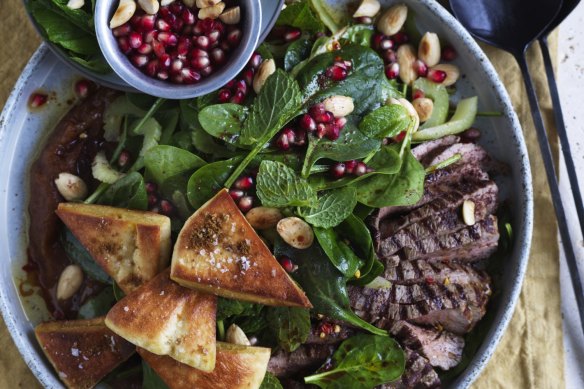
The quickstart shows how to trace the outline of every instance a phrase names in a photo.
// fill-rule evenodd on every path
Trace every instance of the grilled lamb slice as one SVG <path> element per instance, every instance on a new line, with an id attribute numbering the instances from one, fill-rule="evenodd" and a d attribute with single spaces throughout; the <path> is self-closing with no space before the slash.
<path id="1" fill-rule="evenodd" d="M 303 344 L 318 344 L 323 345 L 338 344 L 343 341 L 352 336 L 357 334 L 357 331 L 353 328 L 343 323 L 339 324 L 340 328 L 340 332 L 337 333 L 333 331 L 325 336 L 321 337 L 322 330 L 319 322 L 317 322 L 312 324 L 310 333 L 305 343 Z M 329 324 L 333 326 L 335 324 Z"/>
<path id="2" fill-rule="evenodd" d="M 267 371 L 275 375 L 280 378 L 286 378 L 309 374 L 317 369 L 333 354 L 336 349 L 336 345 L 331 344 L 327 345 L 317 344 L 304 344 L 291 353 L 281 349 L 272 354 L 269 362 Z"/>
<path id="3" fill-rule="evenodd" d="M 437 165 L 459 154 L 462 158 L 456 162 L 456 164 L 463 165 L 471 164 L 480 166 L 482 170 L 491 170 L 494 166 L 492 158 L 488 154 L 482 147 L 473 143 L 456 143 L 445 149 L 428 163 L 428 166 L 432 166 Z"/>
<path id="4" fill-rule="evenodd" d="M 455 260 L 462 262 L 475 262 L 487 258 L 495 252 L 497 248 L 499 238 L 499 234 L 496 216 L 490 215 L 483 220 L 477 222 L 471 226 L 467 226 L 457 231 L 451 233 L 440 235 L 434 235 L 411 242 L 396 252 L 394 243 L 389 238 L 381 241 L 377 252 L 380 258 L 385 258 L 390 257 L 396 254 L 403 260 L 411 261 L 416 260 L 446 261 Z"/>
<path id="5" fill-rule="evenodd" d="M 410 285 L 412 284 L 432 282 L 442 284 L 446 283 L 461 284 L 479 283 L 490 284 L 490 278 L 485 272 L 479 271 L 468 265 L 462 264 L 443 262 L 415 261 L 399 261 L 399 257 L 395 256 L 382 261 L 385 267 L 383 277 L 395 285 L 400 284 Z"/>
<path id="6" fill-rule="evenodd" d="M 427 162 L 431 161 L 433 159 L 446 148 L 452 145 L 460 142 L 460 138 L 454 135 L 450 135 L 442 138 L 422 143 L 412 149 L 412 153 L 417 160 L 421 162 L 425 166 L 427 166 Z"/>
<path id="7" fill-rule="evenodd" d="M 404 349 L 406 356 L 406 362 L 404 374 L 402 376 L 398 381 L 377 386 L 376 389 L 422 389 L 441 388 L 441 383 L 438 375 L 427 359 L 416 352 L 406 347 Z"/>
<path id="8" fill-rule="evenodd" d="M 417 352 L 426 358 L 432 366 L 447 370 L 459 364 L 462 357 L 462 352 L 465 344 L 464 339 L 460 336 L 447 331 L 441 331 L 431 328 L 423 328 L 419 326 L 402 321 L 398 321 L 391 326 L 390 331 L 396 338 L 402 346 Z"/>

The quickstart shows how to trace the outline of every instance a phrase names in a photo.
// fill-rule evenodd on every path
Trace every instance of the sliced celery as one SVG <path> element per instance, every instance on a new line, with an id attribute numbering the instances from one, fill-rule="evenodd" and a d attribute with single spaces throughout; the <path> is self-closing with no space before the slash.
<path id="1" fill-rule="evenodd" d="M 477 96 L 465 99 L 460 101 L 453 116 L 450 121 L 441 125 L 421 130 L 413 134 L 412 140 L 417 142 L 422 141 L 426 141 L 441 138 L 448 135 L 451 135 L 460 133 L 471 127 L 475 120 L 478 109 L 478 99 Z"/>
<path id="2" fill-rule="evenodd" d="M 420 127 L 420 130 L 437 126 L 444 124 L 447 119 L 449 111 L 449 95 L 446 89 L 443 85 L 435 83 L 425 78 L 418 78 L 413 85 L 413 90 L 420 90 L 424 92 L 425 96 L 433 100 L 434 106 L 431 117 Z"/>

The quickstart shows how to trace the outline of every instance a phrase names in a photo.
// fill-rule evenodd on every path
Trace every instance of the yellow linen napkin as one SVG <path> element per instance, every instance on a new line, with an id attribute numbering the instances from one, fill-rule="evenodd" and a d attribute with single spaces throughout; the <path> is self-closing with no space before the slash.
<path id="1" fill-rule="evenodd" d="M 535 200 L 535 228 L 530 263 L 520 299 L 510 326 L 496 352 L 483 373 L 474 385 L 475 388 L 564 388 L 564 361 L 561 323 L 557 231 L 549 193 L 525 94 L 519 70 L 512 57 L 497 50 L 485 47 L 487 53 L 495 65 L 510 94 L 524 128 L 532 165 Z M 21 1 L 0 1 L 0 35 L 4 39 L 0 53 L 0 106 L 3 106 L 23 67 L 40 42 L 25 13 Z M 0 319 L 0 372 L 0 388 L 21 388 L 34 389 L 40 386 L 19 355 L 5 326 Z M 546 91 L 544 73 L 539 55 L 532 55 L 530 59 L 538 91 Z M 552 129 L 550 101 L 546 93 L 539 93 L 543 96 L 542 107 L 550 129 Z"/>

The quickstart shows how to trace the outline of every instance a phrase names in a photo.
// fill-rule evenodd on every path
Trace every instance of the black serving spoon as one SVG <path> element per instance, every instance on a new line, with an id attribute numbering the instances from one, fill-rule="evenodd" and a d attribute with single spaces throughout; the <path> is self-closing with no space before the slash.
<path id="1" fill-rule="evenodd" d="M 555 0 L 450 0 L 451 9 L 459 21 L 477 38 L 487 43 L 510 52 L 516 59 L 522 72 L 548 181 L 551 193 L 563 245 L 579 311 L 581 326 L 584 331 L 584 292 L 580 278 L 576 259 L 555 172 L 554 163 L 546 129 L 542 118 L 538 101 L 526 58 L 526 51 L 534 41 L 549 33 L 549 28 L 557 26 L 556 19 L 562 10 L 563 1 Z"/>

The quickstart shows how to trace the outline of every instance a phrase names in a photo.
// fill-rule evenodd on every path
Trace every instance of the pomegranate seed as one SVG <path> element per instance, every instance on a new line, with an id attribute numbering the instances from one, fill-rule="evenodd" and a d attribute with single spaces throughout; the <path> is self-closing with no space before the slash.
<path id="1" fill-rule="evenodd" d="M 299 39 L 302 33 L 300 29 L 294 28 L 295 29 L 291 29 L 285 33 L 283 37 L 286 42 L 291 42 L 296 40 Z"/>
<path id="2" fill-rule="evenodd" d="M 216 65 L 221 65 L 225 63 L 226 61 L 226 56 L 224 51 L 220 48 L 215 48 L 211 50 L 210 55 L 212 62 Z"/>
<path id="3" fill-rule="evenodd" d="M 373 23 L 373 19 L 370 17 L 365 16 L 361 16 L 361 17 L 354 18 L 356 22 L 362 24 L 370 25 Z"/>
<path id="4" fill-rule="evenodd" d="M 182 37 L 181 37 L 177 46 L 177 55 L 182 57 L 185 58 L 188 54 L 190 50 L 191 44 L 189 40 Z"/>
<path id="5" fill-rule="evenodd" d="M 191 64 L 194 68 L 200 70 L 205 68 L 210 65 L 210 60 L 209 58 L 205 56 L 200 56 L 202 57 L 196 57 L 192 59 Z"/>
<path id="6" fill-rule="evenodd" d="M 232 95 L 231 91 L 228 89 L 224 88 L 219 91 L 218 98 L 219 102 L 223 103 L 227 103 L 230 99 Z"/>
<path id="7" fill-rule="evenodd" d="M 235 87 L 236 92 L 239 91 L 243 93 L 245 95 L 247 95 L 247 85 L 245 81 L 246 80 L 241 79 L 236 82 Z"/>
<path id="8" fill-rule="evenodd" d="M 343 129 L 347 122 L 347 120 L 345 117 L 335 118 L 335 127 L 336 125 L 339 129 Z"/>
<path id="9" fill-rule="evenodd" d="M 136 49 L 136 51 L 140 54 L 150 54 L 152 51 L 152 47 L 150 44 L 144 43 L 141 46 Z"/>
<path id="10" fill-rule="evenodd" d="M 150 31 L 154 29 L 156 17 L 153 15 L 145 15 L 141 17 L 140 24 L 140 29 L 143 31 Z"/>
<path id="11" fill-rule="evenodd" d="M 393 36 L 393 41 L 399 45 L 404 44 L 409 42 L 409 37 L 405 32 L 402 31 L 397 33 Z"/>
<path id="12" fill-rule="evenodd" d="M 146 65 L 148 61 L 148 57 L 144 55 L 135 55 L 131 57 L 131 60 L 134 65 L 140 68 Z"/>
<path id="13" fill-rule="evenodd" d="M 412 95 L 412 100 L 418 99 L 419 98 L 423 98 L 425 97 L 425 93 L 422 90 L 418 89 L 414 89 Z"/>
<path id="14" fill-rule="evenodd" d="M 240 178 L 234 183 L 234 188 L 242 190 L 247 191 L 253 188 L 254 184 L 253 178 L 249 176 L 245 176 Z"/>
<path id="15" fill-rule="evenodd" d="M 235 201 L 237 201 L 242 198 L 245 194 L 245 192 L 241 190 L 238 190 L 233 189 L 229 190 L 230 197 Z"/>
<path id="16" fill-rule="evenodd" d="M 198 82 L 201 78 L 201 74 L 189 68 L 183 68 L 181 71 L 181 75 L 183 79 L 183 82 L 187 84 L 192 84 Z"/>
<path id="17" fill-rule="evenodd" d="M 169 77 L 169 75 L 167 71 L 165 70 L 161 70 L 163 71 L 158 72 L 157 77 L 158 79 L 163 80 L 167 80 Z"/>
<path id="18" fill-rule="evenodd" d="M 179 59 L 174 59 L 171 64 L 170 69 L 172 73 L 176 73 L 180 72 L 183 67 L 183 61 Z"/>
<path id="19" fill-rule="evenodd" d="M 185 24 L 191 25 L 195 23 L 195 17 L 193 13 L 187 8 L 185 8 L 181 13 L 181 18 Z"/>
<path id="20" fill-rule="evenodd" d="M 158 40 L 164 45 L 169 46 L 173 46 L 177 45 L 178 41 L 178 39 L 176 35 L 172 33 L 166 32 L 162 32 L 158 34 Z"/>
<path id="21" fill-rule="evenodd" d="M 235 85 L 237 81 L 237 79 L 233 79 L 229 81 L 225 86 L 227 88 L 232 89 Z"/>
<path id="22" fill-rule="evenodd" d="M 218 31 L 213 31 L 209 33 L 208 37 L 210 44 L 212 44 L 218 41 L 220 37 L 220 32 Z"/>
<path id="23" fill-rule="evenodd" d="M 202 69 L 201 69 L 199 73 L 203 76 L 207 77 L 211 75 L 213 73 L 213 69 L 210 65 L 206 67 Z"/>
<path id="24" fill-rule="evenodd" d="M 126 36 L 118 38 L 118 46 L 122 52 L 123 54 L 128 55 L 132 50 L 132 48 L 130 46 L 129 41 Z"/>
<path id="25" fill-rule="evenodd" d="M 391 80 L 392 79 L 396 79 L 399 75 L 399 64 L 396 62 L 386 66 L 385 71 L 386 77 Z"/>
<path id="26" fill-rule="evenodd" d="M 230 100 L 231 103 L 236 104 L 242 104 L 245 98 L 245 96 L 241 91 L 237 91 L 234 95 Z"/>
<path id="27" fill-rule="evenodd" d="M 179 18 L 175 18 L 174 22 L 172 24 L 172 28 L 176 31 L 181 31 L 184 25 L 185 24 L 183 20 Z"/>
<path id="28" fill-rule="evenodd" d="M 171 64 L 171 60 L 170 55 L 169 55 L 165 53 L 159 57 L 159 65 L 163 68 L 169 68 Z"/>
<path id="29" fill-rule="evenodd" d="M 333 119 L 334 121 L 334 116 L 331 112 L 327 111 L 324 112 L 324 113 L 316 115 L 311 115 L 316 122 L 319 123 L 328 123 L 332 122 Z"/>
<path id="30" fill-rule="evenodd" d="M 146 182 L 145 184 L 145 188 L 148 194 L 149 193 L 156 193 L 158 189 L 158 185 L 156 183 L 150 182 Z"/>
<path id="31" fill-rule="evenodd" d="M 244 70 L 243 75 L 243 79 L 248 86 L 252 86 L 254 77 L 254 73 L 255 73 L 253 68 L 248 69 Z"/>
<path id="32" fill-rule="evenodd" d="M 158 30 L 163 32 L 167 32 L 171 31 L 171 25 L 164 20 L 164 19 L 161 18 L 156 21 L 156 26 Z"/>
<path id="33" fill-rule="evenodd" d="M 146 65 L 144 72 L 151 77 L 155 76 L 159 70 L 160 64 L 159 66 L 159 61 L 156 59 L 152 60 L 150 60 Z"/>
<path id="34" fill-rule="evenodd" d="M 226 41 L 222 41 L 219 46 L 220 46 L 220 48 L 226 52 L 228 52 L 232 49 L 231 48 L 230 44 Z"/>
<path id="35" fill-rule="evenodd" d="M 351 160 L 345 162 L 346 173 L 349 174 L 353 174 L 354 172 L 354 170 L 357 165 L 357 161 L 353 160 Z"/>
<path id="36" fill-rule="evenodd" d="M 30 108 L 37 108 L 42 106 L 46 104 L 48 100 L 48 95 L 43 93 L 36 92 L 32 94 L 31 93 L 28 104 Z"/>
<path id="37" fill-rule="evenodd" d="M 307 138 L 307 134 L 306 130 L 302 129 L 296 129 L 294 132 L 294 144 L 297 146 L 304 146 L 306 142 Z"/>
<path id="38" fill-rule="evenodd" d="M 375 50 L 379 50 L 380 48 L 381 42 L 387 38 L 386 36 L 376 33 L 378 34 L 374 34 L 372 38 L 372 46 Z"/>
<path id="39" fill-rule="evenodd" d="M 282 130 L 282 134 L 287 137 L 288 141 L 290 144 L 294 144 L 296 141 L 296 134 L 293 128 L 284 128 L 286 129 Z"/>
<path id="40" fill-rule="evenodd" d="M 318 103 L 309 108 L 309 112 L 308 110 L 309 115 L 313 117 L 314 119 L 318 121 L 317 118 L 324 114 L 326 111 L 323 103 Z"/>
<path id="41" fill-rule="evenodd" d="M 90 89 L 93 85 L 90 80 L 81 79 L 76 82 L 74 87 L 75 93 L 78 97 L 83 98 L 85 98 L 88 94 Z"/>
<path id="42" fill-rule="evenodd" d="M 169 216 L 173 214 L 175 209 L 172 203 L 167 200 L 162 200 L 160 203 L 160 210 L 162 214 Z"/>
<path id="43" fill-rule="evenodd" d="M 316 129 L 317 124 L 315 120 L 308 114 L 304 114 L 300 120 L 300 127 L 305 130 L 311 132 L 315 131 Z"/>
<path id="44" fill-rule="evenodd" d="M 202 49 L 208 49 L 210 45 L 210 42 L 208 37 L 203 35 L 202 36 L 198 36 L 196 39 L 195 38 L 193 43 L 198 47 Z"/>
<path id="45" fill-rule="evenodd" d="M 170 4 L 169 7 L 170 12 L 174 13 L 175 15 L 181 13 L 183 9 L 183 5 L 182 2 L 177 1 Z"/>
<path id="46" fill-rule="evenodd" d="M 191 50 L 190 54 L 191 58 L 206 57 L 210 56 L 209 55 L 208 52 L 202 49 L 198 48 L 195 48 Z"/>
<path id="47" fill-rule="evenodd" d="M 136 30 L 141 28 L 141 16 L 136 14 L 134 14 L 130 20 L 129 22 L 132 27 Z"/>
<path id="48" fill-rule="evenodd" d="M 386 39 L 382 39 L 379 43 L 379 50 L 388 50 L 393 48 L 394 47 L 394 43 L 391 39 L 387 38 Z"/>
<path id="49" fill-rule="evenodd" d="M 255 52 L 254 52 L 248 62 L 247 66 L 253 68 L 253 69 L 257 69 L 260 65 L 262 62 L 262 57 L 259 53 Z"/>
<path id="50" fill-rule="evenodd" d="M 366 164 L 362 162 L 358 162 L 355 167 L 353 171 L 353 174 L 357 176 L 361 176 L 367 173 L 367 168 Z"/>
<path id="51" fill-rule="evenodd" d="M 289 150 L 290 146 L 290 144 L 288 136 L 283 132 L 277 137 L 276 144 L 281 151 L 285 151 Z"/>
<path id="52" fill-rule="evenodd" d="M 316 131 L 316 136 L 320 139 L 321 139 L 328 133 L 328 129 L 326 124 L 322 123 L 319 123 L 317 126 Z"/>
<path id="53" fill-rule="evenodd" d="M 117 162 L 120 167 L 125 167 L 129 163 L 131 159 L 131 155 L 129 151 L 125 150 L 123 150 L 120 154 Z"/>
<path id="54" fill-rule="evenodd" d="M 294 264 L 294 263 L 289 257 L 285 256 L 282 256 L 278 259 L 280 264 L 285 271 L 289 273 L 292 273 L 298 269 L 298 266 Z"/>
<path id="55" fill-rule="evenodd" d="M 126 23 L 114 29 L 113 28 L 112 32 L 115 37 L 119 37 L 128 35 L 130 33 L 131 29 L 131 28 L 130 24 Z"/>
<path id="56" fill-rule="evenodd" d="M 443 47 L 442 52 L 442 59 L 445 61 L 452 61 L 456 59 L 457 57 L 457 52 L 452 46 L 448 45 Z"/>
<path id="57" fill-rule="evenodd" d="M 331 173 L 333 177 L 337 179 L 341 178 L 345 175 L 346 169 L 345 164 L 340 162 L 335 164 L 331 167 Z"/>
<path id="58" fill-rule="evenodd" d="M 163 16 L 163 19 L 172 27 L 176 22 L 177 18 L 175 14 L 173 13 L 168 13 Z"/>
<path id="59" fill-rule="evenodd" d="M 383 52 L 383 58 L 385 62 L 389 64 L 397 61 L 397 55 L 395 51 L 390 49 Z"/>
<path id="60" fill-rule="evenodd" d="M 154 53 L 157 57 L 162 57 L 166 52 L 163 44 L 159 41 L 155 39 L 153 39 L 151 45 L 153 49 Z"/>
<path id="61" fill-rule="evenodd" d="M 326 72 L 326 76 L 334 81 L 341 81 L 347 78 L 347 70 L 339 66 L 336 65 L 331 67 L 327 68 Z"/>
<path id="62" fill-rule="evenodd" d="M 163 18 L 168 16 L 171 12 L 168 6 L 161 6 L 158 13 Z"/>
<path id="63" fill-rule="evenodd" d="M 337 140 L 340 136 L 340 128 L 334 124 L 327 126 L 327 130 L 326 136 L 329 140 L 333 141 Z"/>
<path id="64" fill-rule="evenodd" d="M 414 67 L 415 69 L 419 77 L 426 77 L 428 73 L 428 69 L 427 65 L 421 60 L 419 59 L 415 61 Z"/>
<path id="65" fill-rule="evenodd" d="M 247 213 L 253 206 L 254 199 L 250 196 L 244 196 L 239 200 L 238 205 L 239 209 L 244 213 Z"/>
<path id="66" fill-rule="evenodd" d="M 241 39 L 242 34 L 241 30 L 237 29 L 233 29 L 227 36 L 227 41 L 231 47 L 236 47 L 239 43 Z"/>
<path id="67" fill-rule="evenodd" d="M 153 206 L 157 204 L 158 202 L 158 197 L 154 194 L 153 193 L 148 195 L 148 204 L 149 206 Z"/>
<path id="68" fill-rule="evenodd" d="M 397 142 L 398 143 L 403 141 L 404 140 L 407 133 L 406 131 L 403 131 L 401 132 L 393 138 L 395 142 Z"/>
<path id="69" fill-rule="evenodd" d="M 427 76 L 430 80 L 436 83 L 443 83 L 447 76 L 447 73 L 441 70 L 438 70 L 430 69 Z"/>

